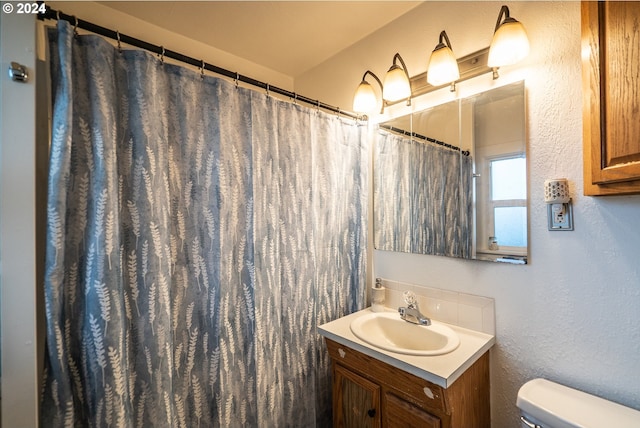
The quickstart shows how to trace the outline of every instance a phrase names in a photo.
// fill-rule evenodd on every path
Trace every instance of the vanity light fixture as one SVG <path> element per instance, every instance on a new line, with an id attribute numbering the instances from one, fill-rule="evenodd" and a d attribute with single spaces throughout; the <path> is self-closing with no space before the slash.
<path id="1" fill-rule="evenodd" d="M 454 56 L 450 41 L 445 31 L 440 32 L 439 42 L 431 54 L 426 72 L 410 77 L 406 66 L 400 54 L 396 53 L 393 58 L 393 63 L 386 75 L 382 85 L 375 74 L 370 71 L 365 72 L 362 81 L 355 92 L 353 108 L 356 112 L 372 112 L 377 105 L 378 101 L 373 89 L 366 79 L 367 73 L 376 78 L 382 89 L 382 113 L 385 107 L 406 99 L 409 107 L 412 98 L 440 88 L 447 84 L 451 83 L 451 92 L 455 91 L 455 84 L 492 71 L 494 80 L 499 77 L 498 67 L 514 64 L 529 54 L 529 41 L 523 25 L 510 16 L 509 8 L 503 4 L 498 16 L 491 45 L 458 59 Z"/>
<path id="2" fill-rule="evenodd" d="M 353 111 L 359 113 L 372 113 L 376 108 L 378 103 L 378 99 L 372 86 L 366 80 L 367 74 L 371 75 L 379 84 L 381 93 L 383 92 L 383 86 L 381 81 L 374 73 L 369 70 L 367 70 L 364 74 L 361 82 L 356 90 L 353 101 Z M 383 99 L 380 113 L 382 114 L 384 110 L 384 101 Z"/>
<path id="3" fill-rule="evenodd" d="M 405 64 L 399 53 L 396 53 L 393 58 L 393 63 L 385 77 L 383 88 L 383 100 L 391 102 L 395 102 L 403 99 L 407 99 L 407 105 L 411 105 L 411 91 L 410 78 Z M 402 66 L 397 65 L 396 61 L 400 62 Z"/>
<path id="4" fill-rule="evenodd" d="M 439 42 L 431 54 L 428 65 L 427 72 L 427 82 L 435 87 L 451 83 L 451 91 L 455 91 L 455 81 L 460 78 L 458 63 L 453 53 L 450 41 L 445 31 L 441 31 L 439 38 Z"/>
<path id="5" fill-rule="evenodd" d="M 498 68 L 502 66 L 514 64 L 526 57 L 529 52 L 529 42 L 527 34 L 522 24 L 510 16 L 509 8 L 504 4 L 500 10 L 496 24 L 488 58 L 488 65 L 492 70 L 494 79 L 498 78 Z"/>

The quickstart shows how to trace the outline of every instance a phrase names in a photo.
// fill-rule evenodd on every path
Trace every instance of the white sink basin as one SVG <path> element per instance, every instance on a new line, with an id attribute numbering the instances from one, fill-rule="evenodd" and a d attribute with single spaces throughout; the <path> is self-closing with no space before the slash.
<path id="1" fill-rule="evenodd" d="M 351 322 L 350 328 L 354 335 L 373 346 L 389 351 L 402 354 L 421 356 L 430 356 L 446 354 L 456 349 L 460 343 L 458 335 L 450 328 L 436 321 L 432 321 L 431 326 L 423 326 L 410 323 L 401 319 L 399 313 L 387 312 L 364 314 Z"/>

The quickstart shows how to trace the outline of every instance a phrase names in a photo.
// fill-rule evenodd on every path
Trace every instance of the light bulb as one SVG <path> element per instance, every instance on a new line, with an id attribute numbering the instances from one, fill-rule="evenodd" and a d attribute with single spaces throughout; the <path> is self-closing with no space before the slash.
<path id="1" fill-rule="evenodd" d="M 394 64 L 386 74 L 383 87 L 383 99 L 393 102 L 409 98 L 411 95 L 411 87 L 405 71 L 400 67 Z"/>
<path id="2" fill-rule="evenodd" d="M 527 35 L 523 25 L 519 22 L 514 20 L 514 22 L 506 22 L 500 26 L 494 35 L 490 48 L 488 63 L 488 67 L 497 67 L 514 64 L 526 57 L 529 52 L 529 43 Z"/>
<path id="3" fill-rule="evenodd" d="M 353 111 L 361 113 L 369 113 L 375 110 L 377 106 L 378 101 L 375 93 L 372 86 L 364 79 L 359 85 L 355 93 L 353 101 Z"/>
<path id="4" fill-rule="evenodd" d="M 457 61 L 452 51 L 449 47 L 443 45 L 443 46 L 434 50 L 431 55 L 429 62 L 427 74 L 427 82 L 433 86 L 439 86 L 453 82 L 459 79 L 460 75 Z"/>
<path id="5" fill-rule="evenodd" d="M 518 21 L 510 17 L 508 6 L 503 6 L 500 11 L 490 48 L 487 65 L 492 68 L 497 68 L 502 66 L 514 64 L 527 56 L 529 52 L 529 42 L 528 37 L 523 25 Z M 503 15 L 505 20 L 501 23 Z"/>
<path id="6" fill-rule="evenodd" d="M 427 69 L 427 82 L 433 86 L 438 86 L 454 82 L 460 78 L 458 63 L 453 53 L 449 39 L 445 31 L 441 31 L 438 44 L 433 51 L 430 57 Z"/>

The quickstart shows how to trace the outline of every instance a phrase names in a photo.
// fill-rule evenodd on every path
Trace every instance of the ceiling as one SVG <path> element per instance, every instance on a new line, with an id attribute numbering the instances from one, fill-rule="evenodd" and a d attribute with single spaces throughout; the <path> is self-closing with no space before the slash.
<path id="1" fill-rule="evenodd" d="M 141 19 L 174 32 L 209 45 L 294 78 L 321 63 L 407 12 L 421 3 L 414 1 L 195 1 L 106 1 L 101 4 Z"/>

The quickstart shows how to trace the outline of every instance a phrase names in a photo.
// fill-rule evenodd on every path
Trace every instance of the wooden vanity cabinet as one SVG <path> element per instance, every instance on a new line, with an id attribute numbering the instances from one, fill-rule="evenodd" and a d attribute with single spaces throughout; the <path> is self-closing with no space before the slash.
<path id="1" fill-rule="evenodd" d="M 589 196 L 631 194 L 640 193 L 640 39 L 637 34 L 640 23 L 640 1 L 608 1 L 604 2 L 582 1 L 581 6 L 582 30 L 583 131 L 584 165 L 584 194 Z"/>
<path id="2" fill-rule="evenodd" d="M 442 387 L 355 350 L 325 338 L 332 361 L 333 387 L 333 412 L 334 428 L 378 427 L 389 428 L 411 427 L 432 428 L 485 428 L 490 426 L 489 352 L 487 352 L 446 389 Z"/>

